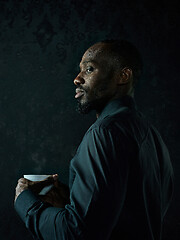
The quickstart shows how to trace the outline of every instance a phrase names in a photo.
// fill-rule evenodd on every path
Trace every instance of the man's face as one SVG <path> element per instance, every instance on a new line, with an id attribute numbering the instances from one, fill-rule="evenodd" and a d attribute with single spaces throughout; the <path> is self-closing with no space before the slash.
<path id="1" fill-rule="evenodd" d="M 74 80 L 74 84 L 77 85 L 75 98 L 78 100 L 78 110 L 82 113 L 87 113 L 91 110 L 94 109 L 100 112 L 109 100 L 112 99 L 115 94 L 117 89 L 116 84 L 113 77 L 114 73 L 112 66 L 112 62 L 107 53 L 107 47 L 99 43 L 89 48 L 84 54 L 80 63 L 80 72 Z"/>

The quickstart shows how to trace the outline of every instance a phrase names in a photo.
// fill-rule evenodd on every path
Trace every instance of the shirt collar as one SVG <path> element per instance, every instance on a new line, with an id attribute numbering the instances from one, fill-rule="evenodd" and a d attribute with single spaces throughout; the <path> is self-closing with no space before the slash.
<path id="1" fill-rule="evenodd" d="M 102 119 L 108 116 L 114 115 L 125 110 L 132 109 L 136 109 L 136 105 L 134 100 L 133 98 L 129 96 L 126 96 L 121 98 L 115 99 L 113 100 L 108 103 L 104 108 L 100 114 L 98 118 L 98 120 Z"/>

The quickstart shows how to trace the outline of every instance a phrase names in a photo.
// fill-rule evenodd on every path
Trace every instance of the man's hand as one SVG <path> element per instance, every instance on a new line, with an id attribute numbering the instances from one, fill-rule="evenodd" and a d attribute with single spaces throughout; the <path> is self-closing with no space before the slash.
<path id="1" fill-rule="evenodd" d="M 18 183 L 16 187 L 15 202 L 16 200 L 20 193 L 21 193 L 25 190 L 27 189 L 31 189 L 34 193 L 38 194 L 44 187 L 55 183 L 56 180 L 57 182 L 58 176 L 59 175 L 55 174 L 50 176 L 49 177 L 42 181 L 36 181 L 36 182 L 28 180 L 24 178 L 20 178 L 18 181 Z"/>
<path id="2" fill-rule="evenodd" d="M 54 185 L 52 189 L 45 195 L 39 195 L 39 198 L 44 202 L 45 202 L 49 203 L 55 207 L 59 207 L 63 208 L 64 206 L 70 202 L 69 199 L 69 187 L 64 184 L 58 181 L 58 176 L 59 175 L 55 174 L 50 176 L 49 177 L 42 181 L 36 181 L 36 182 L 28 180 L 24 178 L 20 178 L 16 187 L 16 191 L 15 200 L 15 202 L 17 198 L 24 190 L 29 189 L 31 189 L 31 191 L 37 194 L 40 193 L 43 188 L 47 186 L 52 184 Z"/>
<path id="3" fill-rule="evenodd" d="M 53 206 L 55 207 L 64 208 L 66 204 L 68 204 L 70 202 L 69 197 L 69 190 L 68 186 L 62 183 L 57 180 L 54 183 L 54 187 L 45 195 L 43 195 L 39 196 L 42 201 L 49 203 Z"/>

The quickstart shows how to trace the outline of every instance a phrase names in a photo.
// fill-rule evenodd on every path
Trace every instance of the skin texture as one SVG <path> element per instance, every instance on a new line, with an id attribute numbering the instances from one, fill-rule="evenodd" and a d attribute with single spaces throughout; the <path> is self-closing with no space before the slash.
<path id="1" fill-rule="evenodd" d="M 80 65 L 80 72 L 74 80 L 74 83 L 77 87 L 76 92 L 82 92 L 82 96 L 76 96 L 79 102 L 79 104 L 83 109 L 83 106 L 90 105 L 90 110 L 95 109 L 98 116 L 106 104 L 110 101 L 117 98 L 121 97 L 125 95 L 131 95 L 132 91 L 132 85 L 133 81 L 132 70 L 128 68 L 124 68 L 120 70 L 116 66 L 116 60 L 110 56 L 109 48 L 108 44 L 102 43 L 97 43 L 88 49 L 83 56 Z"/>
<path id="2" fill-rule="evenodd" d="M 51 176 L 49 177 L 43 181 L 34 182 L 26 179 L 24 178 L 20 178 L 18 181 L 18 185 L 16 187 L 16 191 L 15 200 L 16 200 L 19 194 L 23 191 L 29 188 L 30 189 L 32 189 L 34 193 L 38 194 L 43 188 L 44 187 L 49 185 L 55 182 L 56 180 L 56 175 L 53 176 L 55 177 Z"/>
<path id="3" fill-rule="evenodd" d="M 69 187 L 64 184 L 58 181 L 58 176 L 59 175 L 55 174 L 48 177 L 48 178 L 42 181 L 36 182 L 31 181 L 24 178 L 20 178 L 16 187 L 15 202 L 17 198 L 23 191 L 27 189 L 31 189 L 35 194 L 38 194 L 44 187 L 49 185 L 54 184 L 54 186 L 46 195 L 42 195 L 38 197 L 43 201 L 51 204 L 52 206 L 57 207 L 64 207 L 68 202 L 69 204 Z"/>
<path id="4" fill-rule="evenodd" d="M 82 112 L 87 112 L 93 109 L 96 110 L 96 116 L 98 117 L 102 110 L 108 102 L 114 99 L 127 95 L 132 95 L 133 89 L 133 77 L 132 70 L 126 67 L 127 68 L 120 69 L 117 65 L 116 59 L 113 58 L 110 53 L 109 45 L 105 43 L 97 43 L 88 49 L 84 54 L 80 63 L 80 72 L 74 80 L 74 84 L 76 85 L 76 97 L 79 103 Z M 38 182 L 33 182 L 23 178 L 19 179 L 16 189 L 15 202 L 20 193 L 27 189 L 31 189 L 34 193 L 38 194 L 42 188 L 49 185 L 53 183 L 54 186 L 45 196 L 41 197 L 41 200 L 49 203 L 56 207 L 64 207 L 69 201 L 69 191 L 67 186 L 59 182 L 57 174 L 49 176 L 46 180 Z"/>

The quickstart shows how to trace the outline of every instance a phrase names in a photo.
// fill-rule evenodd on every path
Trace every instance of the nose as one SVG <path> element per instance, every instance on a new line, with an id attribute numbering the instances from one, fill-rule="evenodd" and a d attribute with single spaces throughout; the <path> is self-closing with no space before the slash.
<path id="1" fill-rule="evenodd" d="M 80 72 L 74 80 L 74 84 L 77 85 L 84 84 L 85 82 L 84 78 L 80 75 Z"/>

